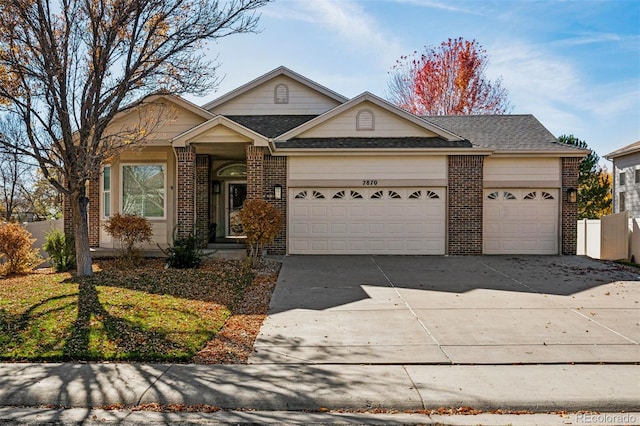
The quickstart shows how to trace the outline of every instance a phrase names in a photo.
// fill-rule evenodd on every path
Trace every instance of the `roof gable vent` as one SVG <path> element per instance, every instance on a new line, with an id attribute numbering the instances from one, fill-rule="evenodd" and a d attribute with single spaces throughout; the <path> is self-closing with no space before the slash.
<path id="1" fill-rule="evenodd" d="M 367 109 L 359 111 L 356 116 L 356 130 L 361 131 L 370 131 L 375 129 L 375 118 L 373 112 Z"/>
<path id="2" fill-rule="evenodd" d="M 287 85 L 285 84 L 279 84 L 275 86 L 274 93 L 274 103 L 277 104 L 288 104 L 289 102 L 289 89 Z"/>

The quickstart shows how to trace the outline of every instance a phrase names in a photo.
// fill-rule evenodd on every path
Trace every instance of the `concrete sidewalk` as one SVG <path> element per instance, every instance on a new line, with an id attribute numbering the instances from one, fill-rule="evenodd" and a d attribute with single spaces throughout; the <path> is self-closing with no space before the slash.
<path id="1" fill-rule="evenodd" d="M 0 406 L 104 407 L 115 404 L 130 406 L 153 403 L 193 405 L 208 404 L 226 409 L 285 410 L 351 409 L 355 410 L 384 408 L 398 410 L 419 410 L 466 406 L 482 410 L 530 410 L 535 412 L 592 410 L 605 412 L 640 411 L 640 365 L 525 365 L 503 366 L 364 365 L 220 365 L 213 366 L 166 364 L 63 364 L 0 364 Z"/>

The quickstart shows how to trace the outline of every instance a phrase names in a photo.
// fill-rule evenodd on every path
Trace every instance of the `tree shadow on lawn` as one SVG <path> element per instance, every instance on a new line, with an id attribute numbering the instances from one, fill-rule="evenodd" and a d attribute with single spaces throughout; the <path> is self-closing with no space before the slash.
<path id="1" fill-rule="evenodd" d="M 180 271 L 164 269 L 158 262 L 136 269 L 122 270 L 113 261 L 102 269 L 98 268 L 93 277 L 79 278 L 74 277 L 59 281 L 46 291 L 54 296 L 38 298 L 41 289 L 52 285 L 47 283 L 35 287 L 16 299 L 18 309 L 0 308 L 0 359 L 7 361 L 158 361 L 187 362 L 214 337 L 224 324 L 234 305 L 242 294 L 245 283 L 251 279 L 246 275 L 233 275 L 234 268 Z"/>
<path id="2" fill-rule="evenodd" d="M 63 353 L 63 360 L 143 360 L 148 361 L 172 359 L 177 360 L 188 360 L 191 356 L 191 351 L 186 347 L 171 340 L 166 332 L 155 330 L 146 329 L 134 323 L 110 314 L 99 299 L 99 294 L 94 284 L 87 280 L 81 280 L 79 284 L 78 305 L 77 317 L 71 327 L 71 333 L 64 346 Z"/>

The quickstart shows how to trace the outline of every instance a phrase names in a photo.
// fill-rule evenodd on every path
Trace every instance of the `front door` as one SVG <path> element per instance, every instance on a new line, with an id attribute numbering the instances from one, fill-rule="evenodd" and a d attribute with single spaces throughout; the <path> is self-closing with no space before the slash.
<path id="1" fill-rule="evenodd" d="M 228 199 L 227 210 L 227 236 L 234 237 L 244 236 L 241 221 L 240 223 L 239 213 L 245 202 L 247 193 L 247 183 L 239 183 L 229 182 L 227 186 L 227 195 Z"/>

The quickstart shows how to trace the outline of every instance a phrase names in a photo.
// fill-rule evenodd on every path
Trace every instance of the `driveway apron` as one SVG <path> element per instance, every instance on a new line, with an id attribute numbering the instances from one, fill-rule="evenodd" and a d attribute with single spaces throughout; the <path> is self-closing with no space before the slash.
<path id="1" fill-rule="evenodd" d="M 269 314 L 256 341 L 250 363 L 439 364 L 475 364 L 640 362 L 640 283 L 638 275 L 617 265 L 574 256 L 491 256 L 463 257 L 423 256 L 290 256 L 285 259 L 271 303 Z"/>

